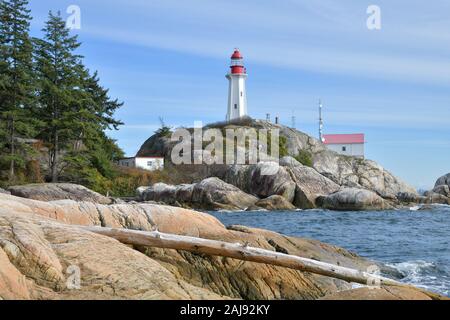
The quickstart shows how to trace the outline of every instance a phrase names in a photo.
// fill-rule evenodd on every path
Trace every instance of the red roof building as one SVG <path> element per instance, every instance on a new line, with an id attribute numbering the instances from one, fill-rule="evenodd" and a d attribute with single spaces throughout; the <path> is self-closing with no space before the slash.
<path id="1" fill-rule="evenodd" d="M 365 135 L 361 133 L 356 134 L 324 134 L 322 138 L 323 138 L 323 142 L 327 147 L 327 148 L 340 154 L 351 156 L 362 157 L 364 158 L 365 154 L 364 151 L 365 139 Z"/>
<path id="2" fill-rule="evenodd" d="M 364 144 L 365 142 L 365 135 L 361 133 L 359 134 L 324 134 L 323 137 L 323 143 L 326 144 Z"/>

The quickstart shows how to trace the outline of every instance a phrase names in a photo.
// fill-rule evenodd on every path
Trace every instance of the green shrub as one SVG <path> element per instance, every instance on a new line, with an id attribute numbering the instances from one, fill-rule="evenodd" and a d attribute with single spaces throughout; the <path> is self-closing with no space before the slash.
<path id="1" fill-rule="evenodd" d="M 160 137 L 167 137 L 171 135 L 172 133 L 172 128 L 166 125 L 162 117 L 159 118 L 161 124 L 160 128 L 154 132 Z"/>
<path id="2" fill-rule="evenodd" d="M 287 144 L 287 138 L 284 136 L 280 136 L 279 139 L 279 154 L 280 158 L 289 155 Z"/>
<path id="3" fill-rule="evenodd" d="M 302 164 L 306 166 L 311 167 L 313 166 L 313 162 L 312 155 L 309 151 L 305 150 L 300 150 L 300 151 L 297 156 L 293 157 Z"/>
<path id="4" fill-rule="evenodd" d="M 187 183 L 192 182 L 185 175 L 181 169 L 179 170 L 173 166 L 160 171 L 150 171 L 142 169 L 121 167 L 114 165 L 113 167 L 114 173 L 112 178 L 106 178 L 100 174 L 97 170 L 91 168 L 88 172 L 83 172 L 85 179 L 83 185 L 101 194 L 116 197 L 127 197 L 134 196 L 138 187 L 151 185 L 158 182 L 162 182 L 170 184 L 174 184 Z"/>

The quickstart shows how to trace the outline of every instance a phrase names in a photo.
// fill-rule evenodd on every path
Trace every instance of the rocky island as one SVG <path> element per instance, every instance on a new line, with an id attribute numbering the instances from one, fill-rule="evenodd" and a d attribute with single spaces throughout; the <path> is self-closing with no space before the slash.
<path id="1" fill-rule="evenodd" d="M 283 210 L 295 208 L 304 209 L 322 208 L 336 210 L 378 210 L 391 209 L 421 203 L 450 203 L 450 199 L 439 186 L 425 195 L 419 195 L 416 190 L 386 170 L 376 162 L 358 157 L 344 156 L 327 149 L 325 145 L 313 137 L 294 129 L 264 121 L 247 118 L 228 123 L 207 126 L 203 128 L 234 129 L 277 129 L 280 133 L 280 150 L 284 150 L 284 155 L 278 163 L 265 162 L 249 165 L 182 165 L 172 169 L 184 172 L 186 183 L 179 185 L 172 185 L 161 182 L 147 187 L 143 186 L 137 190 L 137 200 L 142 201 L 153 201 L 188 208 L 215 210 L 256 210 L 260 209 Z M 169 137 L 156 134 L 148 139 L 138 152 L 138 156 L 156 155 L 165 157 L 170 166 L 170 155 L 175 144 Z M 261 171 L 270 167 L 279 167 L 276 175 L 262 175 Z"/>

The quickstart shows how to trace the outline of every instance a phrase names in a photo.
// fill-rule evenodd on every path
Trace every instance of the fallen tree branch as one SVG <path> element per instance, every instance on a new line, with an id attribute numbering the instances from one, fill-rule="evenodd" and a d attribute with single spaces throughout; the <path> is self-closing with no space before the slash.
<path id="1" fill-rule="evenodd" d="M 373 274 L 345 267 L 301 257 L 243 245 L 238 243 L 230 243 L 219 241 L 193 237 L 162 233 L 157 231 L 153 231 L 149 232 L 126 229 L 118 229 L 102 227 L 81 227 L 91 232 L 107 236 L 115 239 L 125 244 L 180 250 L 216 256 L 228 257 L 241 260 L 274 265 L 321 275 L 339 279 L 349 282 L 353 282 L 368 285 L 409 286 L 394 280 Z"/>
<path id="2" fill-rule="evenodd" d="M 91 226 L 79 226 L 82 228 L 91 232 L 113 238 L 125 244 L 180 250 L 203 254 L 232 258 L 240 260 L 279 266 L 334 278 L 346 281 L 372 286 L 395 286 L 413 289 L 421 292 L 435 300 L 448 300 L 448 298 L 438 294 L 384 277 L 366 272 L 306 258 L 272 251 L 264 249 L 252 247 L 238 243 L 231 243 L 194 237 L 162 233 L 157 231 L 142 231 Z"/>

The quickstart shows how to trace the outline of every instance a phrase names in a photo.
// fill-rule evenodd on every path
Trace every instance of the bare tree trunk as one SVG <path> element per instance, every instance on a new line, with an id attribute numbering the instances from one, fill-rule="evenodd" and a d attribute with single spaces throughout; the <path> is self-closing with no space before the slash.
<path id="1" fill-rule="evenodd" d="M 15 134 L 15 123 L 14 118 L 12 115 L 9 120 L 10 126 L 10 153 L 11 157 L 10 164 L 10 168 L 9 177 L 10 181 L 13 181 L 15 177 L 15 159 L 14 161 L 15 153 L 15 142 L 14 138 Z"/>
<path id="2" fill-rule="evenodd" d="M 54 140 L 52 153 L 51 158 L 51 180 L 54 184 L 58 182 L 58 163 L 59 159 L 58 158 L 59 140 L 59 136 L 57 130 L 55 130 L 53 136 L 53 140 Z"/>
<path id="3" fill-rule="evenodd" d="M 82 228 L 91 232 L 110 237 L 115 239 L 125 244 L 180 250 L 216 256 L 227 257 L 241 260 L 267 264 L 303 271 L 343 280 L 349 282 L 359 283 L 364 285 L 377 286 L 395 286 L 409 288 L 422 292 L 433 299 L 443 299 L 443 296 L 384 277 L 362 271 L 297 256 L 285 254 L 263 249 L 251 247 L 237 243 L 229 243 L 220 241 L 170 234 L 161 233 L 157 231 L 150 232 L 124 229 L 118 229 L 102 227 L 80 226 Z"/>
<path id="4" fill-rule="evenodd" d="M 192 237 L 161 233 L 156 231 L 149 232 L 124 229 L 117 229 L 101 227 L 82 227 L 85 229 L 95 233 L 111 237 L 123 243 L 128 244 L 171 249 L 181 250 L 210 255 L 227 257 L 242 260 L 275 265 L 336 278 L 350 282 L 354 282 L 364 284 L 373 284 L 378 279 L 382 285 L 404 286 L 405 285 L 394 280 L 361 271 L 301 257 L 258 248 L 250 247 L 237 243 L 230 243 L 219 241 Z"/>

